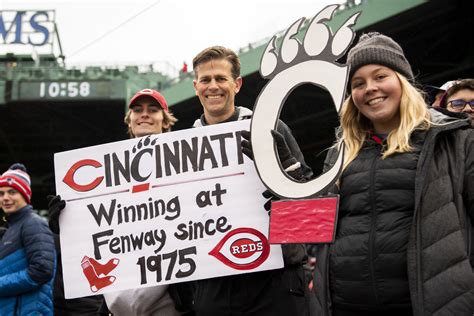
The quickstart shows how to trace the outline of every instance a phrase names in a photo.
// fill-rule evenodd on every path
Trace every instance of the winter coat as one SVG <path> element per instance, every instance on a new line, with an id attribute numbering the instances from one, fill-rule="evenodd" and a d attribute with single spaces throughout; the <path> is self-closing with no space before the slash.
<path id="1" fill-rule="evenodd" d="M 243 316 L 251 315 L 260 316 L 289 316 L 309 315 L 309 293 L 304 271 L 302 265 L 306 259 L 305 249 L 303 245 L 284 245 L 283 252 L 285 267 L 281 269 L 206 279 L 194 282 L 194 308 L 196 315 L 215 316 L 224 316 L 228 315 Z M 311 174 L 311 170 L 305 163 L 301 152 L 287 125 L 280 121 L 277 129 L 284 137 L 294 157 L 301 163 L 303 172 L 308 178 Z M 243 107 L 236 107 L 234 114 L 228 121 L 235 121 L 250 118 L 253 112 Z M 196 127 L 207 125 L 203 116 L 192 125 Z"/>
<path id="2" fill-rule="evenodd" d="M 360 297 L 360 301 L 366 302 L 364 295 L 370 295 L 369 301 L 400 294 L 398 307 L 404 307 L 404 290 L 408 291 L 414 315 L 472 315 L 474 311 L 474 274 L 469 259 L 471 248 L 471 230 L 474 213 L 474 133 L 468 119 L 460 120 L 431 110 L 431 120 L 435 123 L 427 132 L 414 132 L 411 140 L 415 151 L 388 157 L 383 163 L 379 158 L 372 162 L 393 170 L 391 177 L 398 179 L 393 184 L 393 190 L 389 191 L 384 183 L 390 183 L 390 177 L 386 170 L 378 170 L 380 176 L 373 182 L 365 181 L 376 173 L 358 174 L 349 174 L 353 164 L 360 170 L 364 170 L 364 149 L 344 171 L 341 177 L 341 206 L 350 209 L 354 205 L 364 205 L 362 199 L 380 212 L 365 218 L 365 223 L 352 222 L 355 231 L 373 232 L 380 240 L 368 242 L 355 236 L 348 236 L 355 251 L 365 244 L 369 261 L 358 258 L 359 253 L 345 250 L 346 257 L 331 257 L 345 251 L 337 248 L 343 244 L 345 236 L 341 236 L 338 229 L 335 244 L 320 246 L 317 253 L 317 263 L 314 280 L 314 290 L 317 300 L 317 314 L 323 316 L 332 315 L 331 310 L 334 305 L 348 309 L 358 309 L 354 304 L 340 305 L 342 297 Z M 359 278 L 364 268 L 367 272 L 365 276 L 380 282 L 372 282 L 370 288 L 362 287 L 357 282 L 345 289 L 348 293 L 340 293 L 343 283 L 335 284 L 333 277 L 340 280 L 353 273 L 353 280 Z M 338 224 L 347 233 L 351 219 L 347 213 L 341 212 Z M 389 302 L 377 301 L 379 310 L 397 308 Z M 334 162 L 336 155 L 331 149 L 326 160 L 326 169 Z M 359 176 L 362 182 L 356 185 L 344 177 Z M 367 188 L 371 193 L 364 195 L 361 189 L 366 183 L 374 186 Z M 406 262 L 406 280 L 404 285 L 402 265 Z M 394 236 L 384 236 L 382 232 L 395 230 Z M 394 205 L 402 208 L 395 219 L 396 209 L 391 209 Z M 347 270 L 343 271 L 336 265 L 343 262 Z M 416 161 L 415 169 L 411 171 L 410 160 Z M 412 178 L 413 183 L 407 187 L 406 179 Z M 414 208 L 410 217 L 408 211 L 411 204 Z M 377 279 L 377 274 L 386 276 L 386 279 Z M 401 250 L 405 251 L 406 259 L 400 256 Z M 359 267 L 347 268 L 351 263 Z M 385 263 L 387 271 L 382 271 Z M 350 281 L 347 277 L 346 287 Z M 358 306 L 362 309 L 368 306 Z"/>
<path id="3" fill-rule="evenodd" d="M 52 288 L 55 265 L 55 250 L 53 237 L 46 222 L 34 213 L 32 206 L 28 205 L 13 213 L 6 216 L 9 226 L 0 243 L 0 315 L 4 316 L 11 315 L 53 315 Z"/>
<path id="4" fill-rule="evenodd" d="M 176 316 L 181 315 L 175 310 L 173 301 L 170 297 L 167 290 L 167 286 L 155 286 L 151 287 L 141 288 L 108 293 L 103 294 L 108 308 L 113 315 L 120 316 L 136 315 L 137 316 Z"/>
<path id="5" fill-rule="evenodd" d="M 100 313 L 98 312 L 104 303 L 104 299 L 102 295 L 96 295 L 71 299 L 65 299 L 64 290 L 63 272 L 61 262 L 62 262 L 59 235 L 53 234 L 57 256 L 56 258 L 58 262 L 54 282 L 53 296 L 54 310 L 54 315 L 67 316 L 75 316 L 79 315 L 84 316 L 91 316 L 108 315 L 108 313 Z"/>

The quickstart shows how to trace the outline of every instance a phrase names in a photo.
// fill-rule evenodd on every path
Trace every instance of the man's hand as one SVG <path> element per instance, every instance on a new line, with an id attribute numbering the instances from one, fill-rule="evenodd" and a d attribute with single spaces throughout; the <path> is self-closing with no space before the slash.
<path id="1" fill-rule="evenodd" d="M 283 135 L 275 130 L 271 130 L 272 136 L 276 144 L 279 157 L 283 167 L 285 169 L 297 162 L 296 158 L 292 155 L 291 151 L 288 146 Z M 241 142 L 242 152 L 248 157 L 253 160 L 253 152 L 251 140 L 251 132 L 244 130 L 240 133 L 243 139 Z"/>
<path id="2" fill-rule="evenodd" d="M 249 131 L 243 130 L 241 133 L 241 135 L 243 139 L 241 142 L 242 151 L 246 156 L 252 160 L 253 160 L 253 154 L 252 145 L 250 141 L 251 135 Z"/>
<path id="3" fill-rule="evenodd" d="M 272 194 L 270 190 L 265 190 L 262 194 L 262 195 L 267 201 L 264 205 L 265 210 L 267 211 L 270 216 L 271 206 L 272 201 L 276 201 L 280 199 L 276 196 Z"/>
<path id="4" fill-rule="evenodd" d="M 292 165 L 296 164 L 297 162 L 296 158 L 293 156 L 289 147 L 285 140 L 284 136 L 282 134 L 275 130 L 271 130 L 271 133 L 276 145 L 280 161 L 282 165 L 283 169 L 286 169 Z"/>
<path id="5" fill-rule="evenodd" d="M 61 212 L 65 207 L 66 203 L 65 201 L 61 199 L 60 195 L 55 196 L 53 195 L 48 195 L 47 198 L 48 202 L 49 220 L 48 224 L 52 232 L 56 234 L 59 234 L 60 229 L 59 228 L 59 217 Z"/>

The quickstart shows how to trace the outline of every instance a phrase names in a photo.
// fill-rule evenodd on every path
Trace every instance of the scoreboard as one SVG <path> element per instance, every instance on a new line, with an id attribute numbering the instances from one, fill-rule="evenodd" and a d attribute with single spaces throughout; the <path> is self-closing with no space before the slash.
<path id="1" fill-rule="evenodd" d="M 103 80 L 99 81 L 87 80 L 81 80 L 75 81 L 71 80 L 63 81 L 22 81 L 15 81 L 12 87 L 11 101 L 66 101 L 103 100 L 125 100 L 127 96 L 126 93 L 126 80 Z"/>

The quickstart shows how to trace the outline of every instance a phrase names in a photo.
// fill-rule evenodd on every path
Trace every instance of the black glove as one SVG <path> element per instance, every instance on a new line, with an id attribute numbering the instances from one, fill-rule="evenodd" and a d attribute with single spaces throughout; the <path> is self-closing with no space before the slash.
<path id="1" fill-rule="evenodd" d="M 276 201 L 280 199 L 276 196 L 272 194 L 270 190 L 265 190 L 262 194 L 262 195 L 267 201 L 264 205 L 265 210 L 267 211 L 270 216 L 271 206 L 272 201 Z"/>
<path id="2" fill-rule="evenodd" d="M 271 129 L 271 132 L 276 144 L 279 156 L 283 169 L 287 169 L 289 167 L 299 162 L 293 155 L 288 145 L 287 144 L 283 135 L 277 131 Z M 293 170 L 286 172 L 289 176 L 296 180 L 303 180 L 305 177 L 302 170 L 301 166 Z"/>
<path id="3" fill-rule="evenodd" d="M 287 266 L 292 265 L 296 265 L 298 266 L 303 264 L 307 262 L 307 257 L 304 245 L 302 244 L 282 244 L 282 252 L 284 260 L 284 265 Z"/>
<path id="4" fill-rule="evenodd" d="M 65 201 L 61 199 L 60 195 L 55 196 L 53 195 L 48 195 L 47 198 L 48 202 L 49 220 L 48 224 L 52 232 L 56 234 L 59 234 L 60 229 L 59 228 L 59 217 L 61 212 L 65 207 L 66 203 Z"/>
<path id="5" fill-rule="evenodd" d="M 243 130 L 241 133 L 241 135 L 243 139 L 241 142 L 242 151 L 246 156 L 252 160 L 253 160 L 253 154 L 252 145 L 250 141 L 251 135 L 249 131 Z"/>
<path id="6" fill-rule="evenodd" d="M 296 158 L 292 155 L 291 151 L 287 144 L 283 135 L 277 131 L 275 130 L 271 130 L 272 137 L 273 137 L 276 144 L 279 157 L 283 168 L 285 169 L 294 164 L 297 163 L 297 162 Z"/>

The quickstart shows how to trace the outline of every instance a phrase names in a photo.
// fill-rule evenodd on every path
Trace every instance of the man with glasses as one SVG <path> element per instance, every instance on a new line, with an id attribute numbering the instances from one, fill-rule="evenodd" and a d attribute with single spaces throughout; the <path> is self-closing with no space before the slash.
<path id="1" fill-rule="evenodd" d="M 451 87 L 447 90 L 443 106 L 450 112 L 463 112 L 469 115 L 474 120 L 474 79 L 464 79 L 458 81 Z"/>

